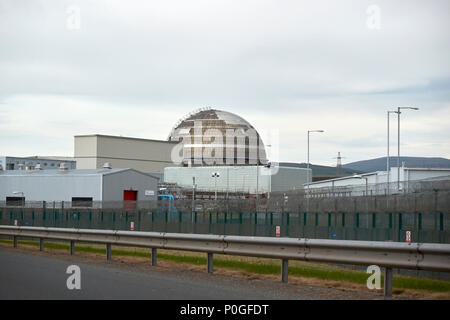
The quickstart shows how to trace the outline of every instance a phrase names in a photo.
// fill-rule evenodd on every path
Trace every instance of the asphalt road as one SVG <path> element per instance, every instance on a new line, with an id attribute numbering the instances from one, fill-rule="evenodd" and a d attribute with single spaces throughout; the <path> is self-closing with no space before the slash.
<path id="1" fill-rule="evenodd" d="M 0 299 L 108 299 L 197 300 L 269 300 L 314 299 L 377 299 L 381 298 L 367 293 L 362 295 L 334 289 L 306 287 L 270 281 L 245 281 L 236 278 L 197 272 L 173 272 L 150 267 L 144 270 L 134 270 L 126 265 L 118 265 L 107 261 L 87 262 L 68 255 L 56 256 L 48 256 L 11 249 L 0 248 Z M 71 274 L 67 274 L 66 270 L 71 265 L 78 265 L 81 271 L 81 290 L 69 290 L 66 283 Z"/>

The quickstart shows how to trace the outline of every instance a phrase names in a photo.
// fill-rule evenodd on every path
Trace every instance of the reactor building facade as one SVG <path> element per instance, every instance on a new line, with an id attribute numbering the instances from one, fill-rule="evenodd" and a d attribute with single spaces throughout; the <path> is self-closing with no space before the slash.
<path id="1" fill-rule="evenodd" d="M 308 169 L 287 167 L 280 167 L 277 163 L 269 162 L 264 143 L 258 131 L 247 121 L 238 115 L 217 109 L 203 108 L 189 114 L 178 121 L 169 134 L 168 141 L 179 143 L 172 151 L 172 161 L 176 165 L 164 168 L 164 182 L 176 184 L 183 188 L 194 188 L 198 191 L 245 194 L 266 194 L 272 192 L 302 189 L 304 184 L 308 182 Z"/>

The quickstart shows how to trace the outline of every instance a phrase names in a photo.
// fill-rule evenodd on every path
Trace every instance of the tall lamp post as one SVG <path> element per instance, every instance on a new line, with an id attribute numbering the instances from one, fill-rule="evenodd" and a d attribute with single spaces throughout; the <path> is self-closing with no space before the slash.
<path id="1" fill-rule="evenodd" d="M 387 195 L 389 195 L 390 191 L 390 123 L 389 123 L 391 113 L 399 113 L 396 111 L 387 111 L 387 165 L 386 169 L 387 173 Z"/>
<path id="2" fill-rule="evenodd" d="M 308 130 L 307 139 L 307 170 L 308 168 L 307 175 L 307 179 L 308 195 L 309 193 L 309 184 L 310 177 L 309 177 L 310 159 L 310 143 L 310 139 L 309 137 L 311 132 L 318 132 L 322 133 L 325 131 L 323 130 Z"/>
<path id="3" fill-rule="evenodd" d="M 213 174 L 212 172 L 212 177 L 214 178 L 215 184 L 215 201 L 217 201 L 217 178 L 221 176 L 220 175 L 218 172 L 214 172 Z"/>
<path id="4" fill-rule="evenodd" d="M 365 179 L 365 195 L 367 198 L 368 194 L 368 178 L 361 175 L 354 175 L 351 177 L 359 179 Z"/>
<path id="5" fill-rule="evenodd" d="M 309 170 L 310 168 L 310 161 L 309 144 L 310 146 L 309 139 L 310 141 L 309 137 L 311 132 L 317 132 L 322 133 L 325 131 L 323 130 L 308 130 L 307 139 L 307 180 L 307 201 L 306 199 L 307 205 L 307 211 L 309 211 L 309 202 L 310 184 Z M 311 181 L 312 179 L 312 174 L 311 176 Z"/>
<path id="6" fill-rule="evenodd" d="M 398 150 L 397 165 L 398 169 L 397 182 L 397 190 L 400 191 L 400 117 L 401 111 L 399 110 L 404 109 L 419 110 L 419 108 L 415 107 L 398 107 L 397 113 L 398 115 Z"/>

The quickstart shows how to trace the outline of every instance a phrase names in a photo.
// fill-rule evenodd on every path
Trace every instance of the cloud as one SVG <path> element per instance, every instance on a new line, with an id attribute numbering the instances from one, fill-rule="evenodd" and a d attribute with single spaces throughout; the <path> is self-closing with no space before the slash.
<path id="1" fill-rule="evenodd" d="M 283 138 L 280 147 L 281 157 L 292 162 L 306 159 L 306 130 L 313 128 L 325 129 L 325 134 L 313 138 L 314 161 L 326 164 L 340 151 L 350 161 L 385 155 L 385 111 L 399 105 L 418 105 L 422 111 L 403 117 L 404 151 L 411 155 L 449 156 L 448 131 L 450 60 L 449 25 L 450 5 L 449 1 L 377 1 L 381 14 L 380 30 L 372 30 L 367 27 L 367 8 L 373 1 L 279 1 L 259 0 L 229 1 L 221 0 L 124 2 L 116 0 L 90 1 L 6 1 L 0 3 L 0 147 L 3 153 L 18 155 L 37 154 L 72 154 L 74 134 L 102 133 L 164 139 L 177 119 L 198 107 L 211 106 L 237 113 L 247 119 L 258 129 L 277 128 Z M 68 6 L 77 6 L 80 10 L 80 30 L 67 29 Z"/>

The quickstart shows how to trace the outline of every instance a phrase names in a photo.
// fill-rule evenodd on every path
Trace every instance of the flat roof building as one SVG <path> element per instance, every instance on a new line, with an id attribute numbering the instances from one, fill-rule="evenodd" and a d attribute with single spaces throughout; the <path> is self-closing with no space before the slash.
<path id="1" fill-rule="evenodd" d="M 77 169 L 97 169 L 102 168 L 104 163 L 109 162 L 115 168 L 132 168 L 142 172 L 161 175 L 166 167 L 175 165 L 171 159 L 172 148 L 177 145 L 177 142 L 114 136 L 93 134 L 91 135 L 78 135 L 74 137 L 74 157 L 77 163 Z"/>
<path id="2" fill-rule="evenodd" d="M 416 182 L 431 180 L 441 180 L 450 179 L 450 168 L 414 168 L 400 167 L 400 173 L 398 167 L 391 167 L 389 173 L 389 181 L 387 171 L 380 171 L 350 176 L 320 181 L 310 183 L 309 186 L 305 183 L 305 188 L 309 188 L 313 194 L 335 194 L 344 193 L 355 196 L 368 194 L 369 195 L 378 195 L 391 194 L 421 191 L 422 186 Z M 399 174 L 400 180 L 397 179 Z"/>

